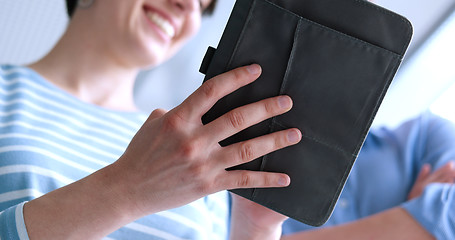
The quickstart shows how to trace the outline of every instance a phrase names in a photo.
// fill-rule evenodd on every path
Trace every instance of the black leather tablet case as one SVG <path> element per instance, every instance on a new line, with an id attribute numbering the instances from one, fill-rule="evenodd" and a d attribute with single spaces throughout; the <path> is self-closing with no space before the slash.
<path id="1" fill-rule="evenodd" d="M 293 99 L 294 107 L 290 112 L 270 119 L 247 129 L 221 142 L 223 146 L 260 136 L 275 131 L 296 127 L 303 133 L 303 140 L 297 145 L 280 150 L 245 164 L 232 168 L 287 173 L 291 178 L 291 186 L 284 188 L 249 189 L 237 189 L 233 192 L 309 225 L 320 226 L 329 218 L 357 156 L 380 104 L 402 60 L 412 35 L 412 26 L 406 19 L 390 11 L 363 0 L 237 0 L 217 49 L 209 48 L 200 70 L 206 74 L 205 80 L 237 67 L 253 63 L 261 64 L 264 73 L 257 81 L 236 91 L 220 100 L 201 120 L 206 123 L 237 107 L 278 95 L 288 95 Z"/>

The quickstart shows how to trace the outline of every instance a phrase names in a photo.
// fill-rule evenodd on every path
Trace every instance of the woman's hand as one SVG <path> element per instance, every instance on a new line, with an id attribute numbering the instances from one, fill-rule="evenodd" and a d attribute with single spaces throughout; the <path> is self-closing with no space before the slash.
<path id="1" fill-rule="evenodd" d="M 232 203 L 231 232 L 230 239 L 240 240 L 245 239 L 252 240 L 256 239 L 265 240 L 280 239 L 283 222 L 287 219 L 287 217 L 274 211 L 249 200 L 234 194 L 231 194 L 232 198 Z"/>
<path id="2" fill-rule="evenodd" d="M 455 179 L 455 169 L 454 162 L 449 162 L 437 170 L 433 172 L 429 164 L 425 164 L 422 168 L 417 178 L 415 183 L 408 196 L 408 200 L 418 197 L 422 194 L 426 186 L 432 183 L 454 183 Z"/>
<path id="3" fill-rule="evenodd" d="M 292 103 L 289 97 L 284 96 L 268 99 L 235 109 L 206 125 L 201 124 L 201 118 L 220 98 L 257 79 L 261 71 L 259 65 L 254 65 L 236 69 L 211 79 L 204 84 L 179 106 L 168 112 L 157 110 L 152 113 L 133 139 L 124 154 L 114 163 L 74 183 L 44 195 L 24 205 L 24 217 L 30 239 L 99 239 L 134 220 L 149 214 L 183 205 L 207 195 L 221 190 L 239 188 L 281 187 L 289 185 L 290 180 L 287 174 L 246 171 L 226 171 L 225 169 L 239 164 L 251 161 L 270 152 L 299 142 L 301 138 L 300 130 L 294 129 L 277 132 L 225 147 L 221 147 L 218 142 L 252 125 L 290 110 Z"/>
<path id="4" fill-rule="evenodd" d="M 282 114 L 291 109 L 293 103 L 289 97 L 283 96 L 268 99 L 235 109 L 206 125 L 201 124 L 201 117 L 221 98 L 239 88 L 252 82 L 260 76 L 261 70 L 258 64 L 239 68 L 218 76 L 206 82 L 178 107 L 166 113 L 161 110 L 154 111 L 133 139 L 123 156 L 112 166 L 117 172 L 116 177 L 120 187 L 119 196 L 125 199 L 125 204 L 135 204 L 128 210 L 138 215 L 144 215 L 183 205 L 209 194 L 227 189 L 244 188 L 285 187 L 290 183 L 289 177 L 281 173 L 271 173 L 248 171 L 227 171 L 224 169 L 251 161 L 263 155 L 299 142 L 302 134 L 296 129 L 292 129 L 274 133 L 254 139 L 225 147 L 221 147 L 218 142 L 250 126 L 277 115 Z"/>

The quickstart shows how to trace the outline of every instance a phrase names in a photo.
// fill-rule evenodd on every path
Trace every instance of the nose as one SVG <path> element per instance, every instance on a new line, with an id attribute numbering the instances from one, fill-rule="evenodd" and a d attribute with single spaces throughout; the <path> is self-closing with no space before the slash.
<path id="1" fill-rule="evenodd" d="M 170 1 L 175 9 L 182 13 L 186 13 L 194 11 L 197 7 L 196 3 L 197 5 L 198 0 L 170 0 Z"/>

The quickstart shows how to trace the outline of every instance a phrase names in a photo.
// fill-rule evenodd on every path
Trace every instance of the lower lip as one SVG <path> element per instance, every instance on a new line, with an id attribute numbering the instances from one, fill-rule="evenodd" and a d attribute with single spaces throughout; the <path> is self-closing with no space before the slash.
<path id="1" fill-rule="evenodd" d="M 158 35 L 163 41 L 168 42 L 172 39 L 157 25 L 152 21 L 151 21 L 147 15 L 147 11 L 144 11 L 144 16 L 149 26 L 150 25 L 154 31 L 154 32 L 158 34 Z"/>

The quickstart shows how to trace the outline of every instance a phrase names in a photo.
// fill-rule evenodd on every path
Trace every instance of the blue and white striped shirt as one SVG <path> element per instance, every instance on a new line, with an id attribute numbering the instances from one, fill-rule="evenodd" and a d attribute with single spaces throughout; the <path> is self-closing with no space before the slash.
<path id="1" fill-rule="evenodd" d="M 80 101 L 48 82 L 31 69 L 16 66 L 0 65 L 0 212 L 0 239 L 28 239 L 22 213 L 23 203 L 80 179 L 118 159 L 135 133 L 146 119 L 146 114 L 114 111 Z M 228 208 L 226 191 L 206 197 L 179 208 L 157 213 L 138 220 L 125 226 L 107 237 L 107 239 L 225 239 L 227 235 Z"/>

